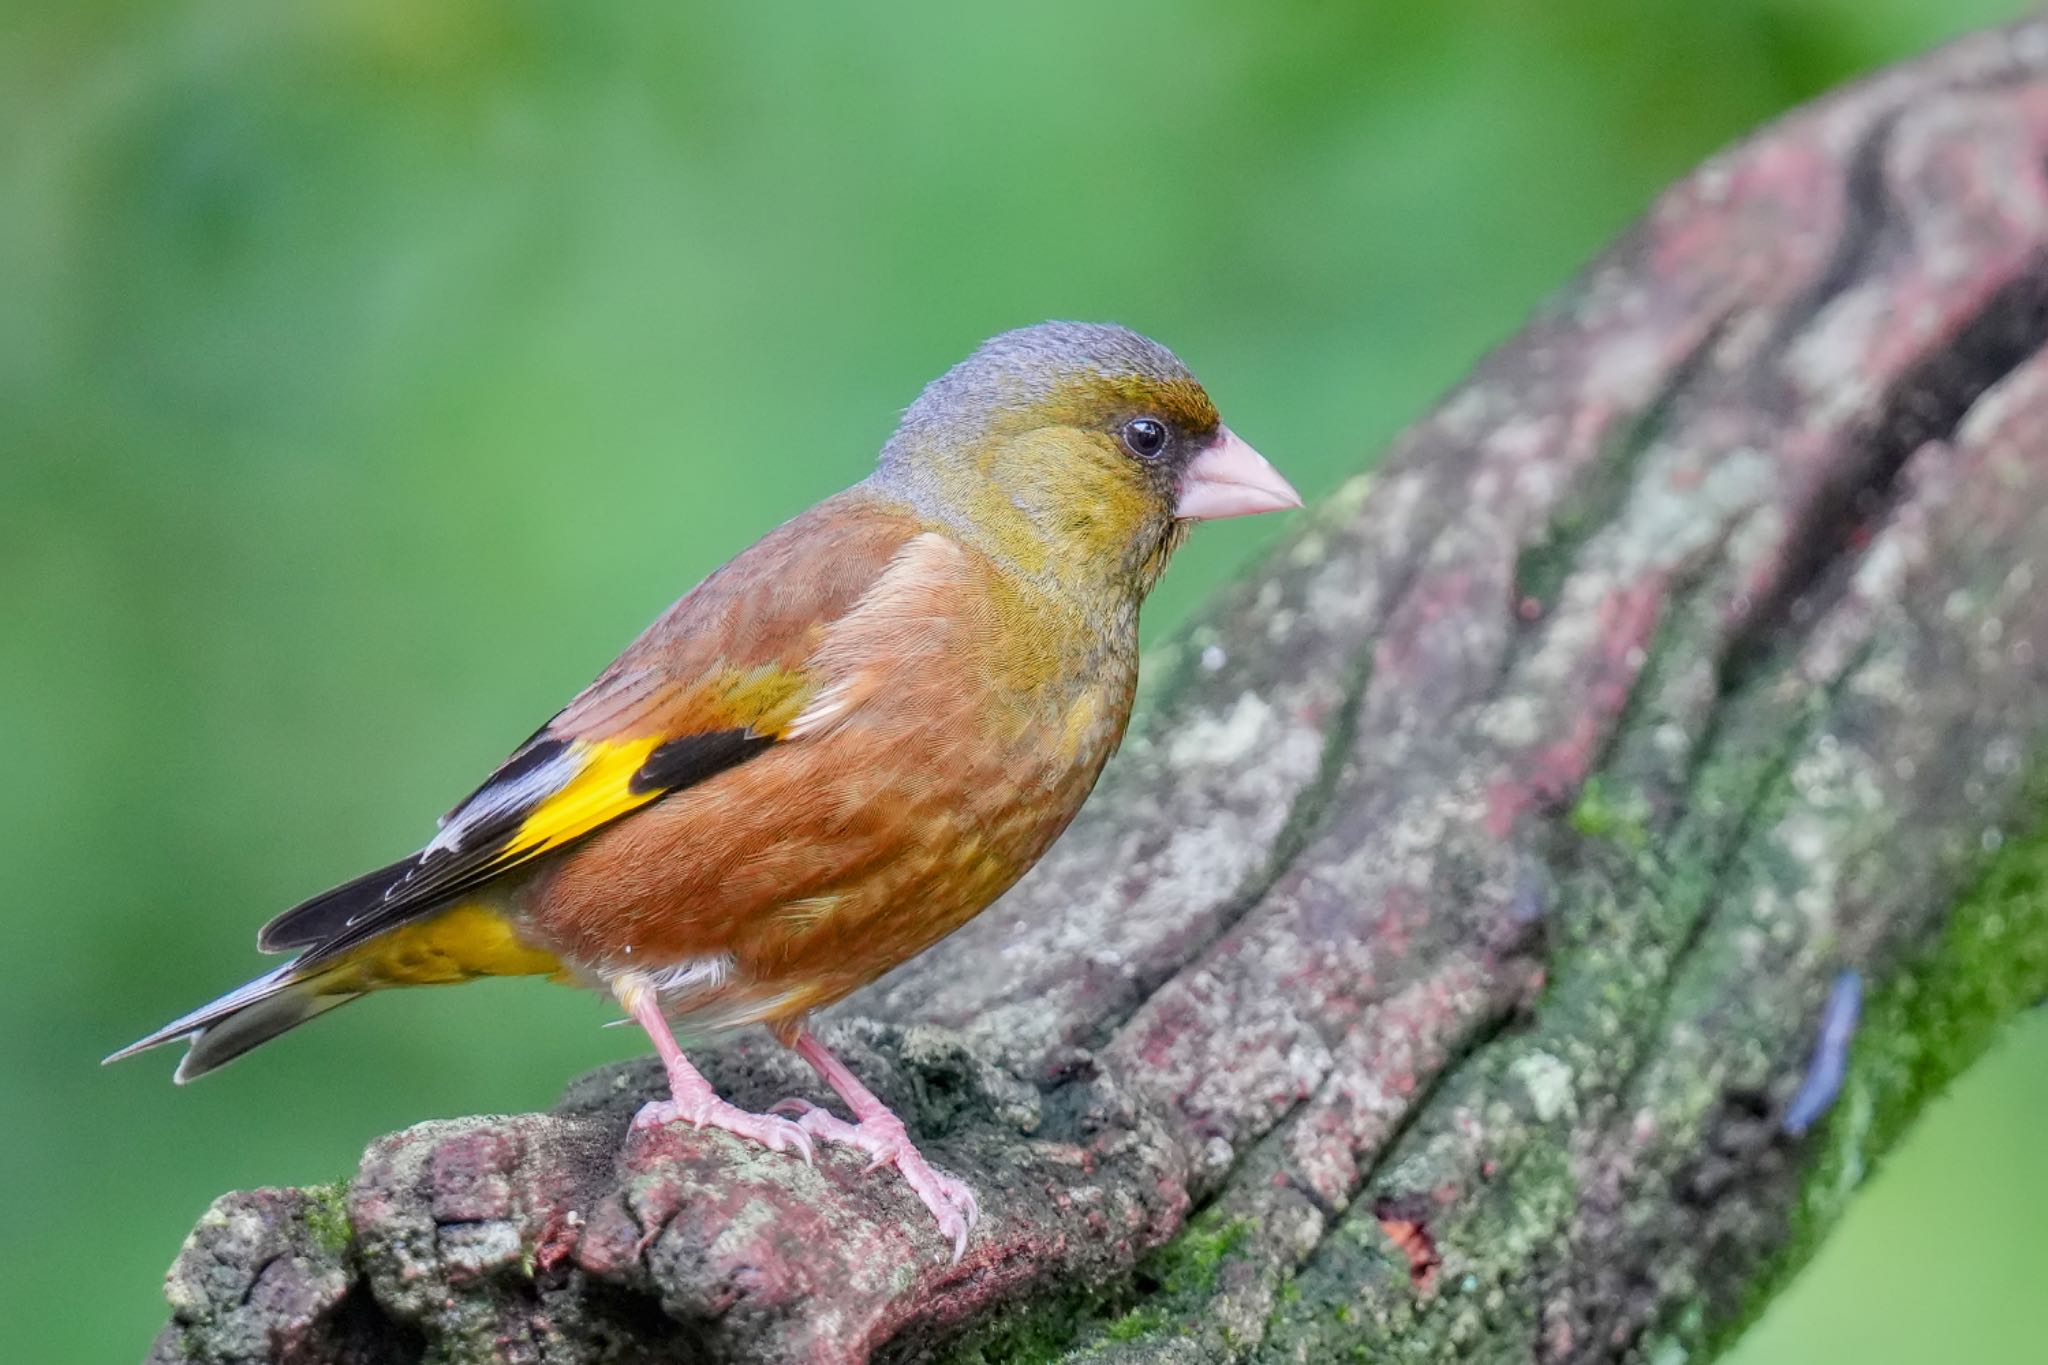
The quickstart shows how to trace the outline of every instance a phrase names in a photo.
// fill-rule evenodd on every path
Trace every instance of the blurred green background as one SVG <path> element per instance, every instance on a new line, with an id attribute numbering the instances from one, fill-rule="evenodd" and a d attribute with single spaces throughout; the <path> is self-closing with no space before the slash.
<path id="1" fill-rule="evenodd" d="M 163 1316 L 158 1277 L 211 1195 L 231 1187 L 337 1177 L 370 1137 L 422 1117 L 545 1106 L 576 1071 L 640 1047 L 595 999 L 529 982 L 381 997 L 185 1092 L 169 1087 L 169 1054 L 102 1071 L 99 1055 L 255 971 L 252 928 L 279 906 L 418 845 L 433 819 L 678 592 L 774 522 L 858 476 L 916 388 L 991 331 L 1047 317 L 1118 318 L 1169 341 L 1204 377 L 1236 425 L 1314 495 L 1359 464 L 1672 179 L 1719 145 L 1826 86 L 2016 9 L 2000 0 L 1594 0 L 809 6 L 325 0 L 70 4 L 10 5 L 0 19 L 0 829 L 9 981 L 0 995 L 0 1181 L 11 1213 L 0 1309 L 10 1361 L 134 1359 Z M 1823 1255 L 1738 1352 L 1743 1363 L 2040 1359 L 2048 1030 L 2035 1020 L 1924 1123 Z M 1175 566 L 1147 622 L 1156 638 L 1279 526 L 1212 527 Z"/>

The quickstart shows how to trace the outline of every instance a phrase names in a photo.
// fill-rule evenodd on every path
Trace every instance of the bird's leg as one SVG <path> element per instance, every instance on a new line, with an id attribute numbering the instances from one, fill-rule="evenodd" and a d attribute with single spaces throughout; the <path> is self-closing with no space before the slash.
<path id="1" fill-rule="evenodd" d="M 799 1028 L 786 1041 L 848 1105 L 857 1121 L 851 1124 L 804 1100 L 785 1100 L 776 1106 L 798 1112 L 798 1124 L 814 1138 L 856 1146 L 871 1156 L 870 1170 L 893 1164 L 954 1244 L 953 1261 L 961 1259 L 969 1232 L 979 1217 L 978 1203 L 969 1185 L 933 1168 L 911 1142 L 903 1122 L 806 1028 Z"/>
<path id="2" fill-rule="evenodd" d="M 613 980 L 613 991 L 625 1010 L 648 1034 L 666 1070 L 672 1098 L 649 1102 L 640 1109 L 631 1123 L 635 1130 L 653 1128 L 681 1119 L 697 1127 L 712 1126 L 759 1142 L 775 1150 L 794 1150 L 809 1164 L 814 1157 L 810 1135 L 796 1122 L 769 1114 L 756 1114 L 741 1109 L 720 1098 L 706 1078 L 686 1059 L 661 1010 L 658 993 L 644 977 L 630 973 Z"/>

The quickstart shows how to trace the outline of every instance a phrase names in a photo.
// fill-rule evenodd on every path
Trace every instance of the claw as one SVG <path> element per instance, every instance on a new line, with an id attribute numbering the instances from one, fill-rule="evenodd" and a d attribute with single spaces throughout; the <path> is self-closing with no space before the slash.
<path id="1" fill-rule="evenodd" d="M 805 1106 L 795 1124 L 818 1140 L 852 1146 L 872 1157 L 863 1175 L 893 1165 L 937 1222 L 940 1230 L 952 1243 L 952 1264 L 963 1257 L 968 1236 L 980 1216 L 978 1201 L 969 1185 L 932 1167 L 910 1140 L 901 1121 L 885 1112 L 853 1124 L 805 1101 L 783 1102 Z"/>

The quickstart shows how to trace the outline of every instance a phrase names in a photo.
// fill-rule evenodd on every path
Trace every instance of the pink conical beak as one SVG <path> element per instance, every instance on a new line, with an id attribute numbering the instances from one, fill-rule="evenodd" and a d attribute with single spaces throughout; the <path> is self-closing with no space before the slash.
<path id="1" fill-rule="evenodd" d="M 1175 517 L 1190 520 L 1220 519 L 1302 507 L 1302 501 L 1296 490 L 1263 457 L 1226 427 L 1220 427 L 1213 442 L 1193 458 L 1183 472 Z"/>

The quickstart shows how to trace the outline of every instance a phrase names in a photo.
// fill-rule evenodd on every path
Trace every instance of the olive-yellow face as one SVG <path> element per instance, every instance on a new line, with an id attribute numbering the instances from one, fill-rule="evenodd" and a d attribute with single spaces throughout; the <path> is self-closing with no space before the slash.
<path id="1" fill-rule="evenodd" d="M 1165 373 L 1109 376 L 1084 372 L 1062 381 L 1042 407 L 1044 416 L 1067 435 L 1083 480 L 1143 499 L 1145 514 L 1171 520 L 1184 468 L 1216 438 L 1222 423 L 1208 395 L 1192 377 Z"/>
<path id="2" fill-rule="evenodd" d="M 1204 389 L 1169 350 L 1124 329 L 1102 325 L 1051 323 L 1000 335 L 926 389 L 884 451 L 877 479 L 961 531 L 964 537 L 1034 573 L 1053 565 L 1092 566 L 1104 580 L 1143 594 L 1190 521 L 1299 506 L 1300 500 L 1284 479 L 1224 425 Z"/>

